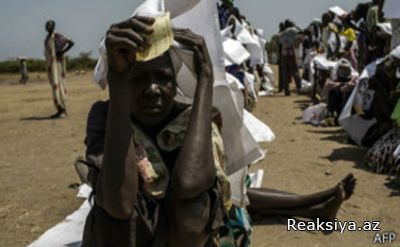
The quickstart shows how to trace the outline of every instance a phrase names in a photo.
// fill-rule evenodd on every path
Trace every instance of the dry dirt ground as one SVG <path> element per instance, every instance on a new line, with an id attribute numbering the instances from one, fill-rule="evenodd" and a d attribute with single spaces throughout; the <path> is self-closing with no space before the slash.
<path id="1" fill-rule="evenodd" d="M 44 75 L 37 74 L 31 75 L 32 81 L 27 85 L 18 85 L 16 75 L 0 75 L 0 247 L 24 247 L 41 235 L 44 231 L 57 223 L 78 208 L 83 201 L 75 197 L 77 190 L 69 187 L 79 181 L 72 165 L 75 157 L 84 153 L 83 141 L 85 133 L 86 116 L 92 103 L 100 99 L 105 99 L 108 95 L 92 84 L 90 74 L 82 76 L 68 75 L 69 117 L 61 120 L 50 120 L 45 118 L 54 112 L 50 88 Z M 364 150 L 346 143 L 346 135 L 338 128 L 319 128 L 302 124 L 300 119 L 303 109 L 309 102 L 306 96 L 285 97 L 281 95 L 260 99 L 255 114 L 270 126 L 277 135 L 277 139 L 273 142 L 262 146 L 268 150 L 267 158 L 252 169 L 265 169 L 265 174 L 263 186 L 302 194 L 315 192 L 333 186 L 348 173 L 354 173 L 358 180 L 357 188 L 353 197 L 344 203 L 338 215 L 339 220 L 351 220 L 360 223 L 367 220 L 380 220 L 382 231 L 396 231 L 400 234 L 400 195 L 399 190 L 388 185 L 387 177 L 370 173 L 363 165 Z M 286 218 L 269 218 L 257 223 L 254 229 L 252 247 L 277 246 L 371 246 L 375 232 L 353 232 L 325 234 L 318 232 L 287 232 Z M 400 246 L 400 237 L 395 243 L 387 246 Z"/>

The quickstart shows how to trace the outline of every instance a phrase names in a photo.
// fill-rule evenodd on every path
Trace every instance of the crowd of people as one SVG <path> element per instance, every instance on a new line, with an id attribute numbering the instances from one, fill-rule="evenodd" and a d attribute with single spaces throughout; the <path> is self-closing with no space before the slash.
<path id="1" fill-rule="evenodd" d="M 357 5 L 354 10 L 348 12 L 337 6 L 330 8 L 327 12 L 322 14 L 321 20 L 315 19 L 304 30 L 299 28 L 289 19 L 280 25 L 280 32 L 275 40 L 277 49 L 273 51 L 277 54 L 280 71 L 280 88 L 288 95 L 288 83 L 294 78 L 298 93 L 308 94 L 311 98 L 314 105 L 306 109 L 303 116 L 303 122 L 325 126 L 341 126 L 349 136 L 349 142 L 369 148 L 365 158 L 366 165 L 374 172 L 386 174 L 396 177 L 400 175 L 400 146 L 399 117 L 400 103 L 399 99 L 400 79 L 400 59 L 399 26 L 400 16 L 396 13 L 392 14 L 391 9 L 396 8 L 395 1 L 387 0 L 376 0 Z M 300 77 L 300 67 L 304 73 Z"/>

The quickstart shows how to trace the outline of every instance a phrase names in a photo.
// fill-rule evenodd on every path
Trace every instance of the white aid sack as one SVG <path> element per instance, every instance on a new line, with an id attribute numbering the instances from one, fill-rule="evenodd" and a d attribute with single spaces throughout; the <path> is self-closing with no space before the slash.
<path id="1" fill-rule="evenodd" d="M 246 61 L 250 58 L 250 54 L 243 45 L 239 42 L 233 39 L 229 38 L 225 38 L 223 42 L 223 51 L 224 49 L 225 58 L 229 61 L 234 64 L 240 65 Z"/>
<path id="2" fill-rule="evenodd" d="M 339 6 L 336 6 L 329 8 L 329 12 L 330 11 L 336 15 L 336 16 L 340 17 L 348 14 L 348 12 L 344 10 L 344 9 Z"/>
<path id="3" fill-rule="evenodd" d="M 255 87 L 255 79 L 254 75 L 251 74 L 247 72 L 244 72 L 245 76 L 244 77 L 244 83 L 247 91 L 257 102 L 257 95 Z"/>
<path id="4" fill-rule="evenodd" d="M 226 77 L 228 82 L 232 89 L 237 90 L 245 90 L 245 87 L 244 86 L 236 77 L 229 73 L 226 73 Z"/>
<path id="5" fill-rule="evenodd" d="M 303 123 L 307 124 L 311 124 L 317 126 L 321 124 L 327 116 L 328 112 L 327 110 L 327 106 L 325 103 L 321 103 L 316 105 L 308 107 L 304 112 L 303 115 Z"/>
<path id="6" fill-rule="evenodd" d="M 67 247 L 80 247 L 82 239 L 84 226 L 86 218 L 91 208 L 90 203 L 86 200 L 79 209 L 72 214 L 66 217 L 63 221 L 47 231 L 38 239 L 34 242 L 27 247 Z"/>
<path id="7" fill-rule="evenodd" d="M 247 29 L 245 25 L 240 23 L 234 16 L 231 16 L 230 19 L 234 19 L 235 23 L 235 28 L 234 33 L 236 38 L 240 43 L 245 44 L 253 44 L 258 45 L 258 41 L 257 40 Z"/>
<path id="8" fill-rule="evenodd" d="M 256 141 L 260 143 L 265 142 L 271 142 L 275 140 L 276 138 L 275 134 L 272 131 L 269 126 L 268 126 L 264 123 L 258 119 L 252 114 L 249 112 L 245 110 L 244 113 L 244 122 L 247 127 L 255 138 Z"/>
<path id="9" fill-rule="evenodd" d="M 243 105 L 240 99 L 243 97 L 240 92 L 232 90 L 227 80 L 224 66 L 225 58 L 222 43 L 222 39 L 219 27 L 219 22 L 216 4 L 215 0 L 202 0 L 198 5 L 186 13 L 173 20 L 174 25 L 181 28 L 188 28 L 204 37 L 206 41 L 213 64 L 215 81 L 214 86 L 214 95 L 213 104 L 219 109 L 222 114 L 224 125 L 222 132 L 227 160 L 226 170 L 228 175 L 233 173 L 263 156 L 262 152 L 254 138 L 246 127 L 243 122 Z M 191 75 L 186 75 L 183 80 L 178 74 L 178 80 L 186 81 L 190 80 Z M 190 96 L 191 92 L 183 92 Z M 194 86 L 192 92 L 196 91 Z"/>
<path id="10" fill-rule="evenodd" d="M 301 83 L 301 87 L 300 91 L 303 93 L 307 94 L 312 92 L 313 90 L 313 86 L 314 86 L 312 82 L 307 81 L 303 79 Z"/>
<path id="11" fill-rule="evenodd" d="M 260 37 L 256 35 L 253 35 L 254 38 L 257 42 L 257 44 L 253 44 L 251 43 L 246 45 L 246 47 L 250 54 L 250 67 L 254 67 L 256 65 L 260 64 L 264 64 L 266 55 L 264 51 L 265 51 L 265 42 L 267 42 Z"/>

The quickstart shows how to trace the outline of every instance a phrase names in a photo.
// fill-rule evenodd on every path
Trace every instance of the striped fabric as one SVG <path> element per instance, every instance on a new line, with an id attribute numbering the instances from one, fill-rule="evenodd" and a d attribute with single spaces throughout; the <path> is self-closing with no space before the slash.
<path id="1" fill-rule="evenodd" d="M 58 53 L 64 50 L 64 49 L 67 45 L 69 40 L 68 38 L 58 33 L 55 33 L 55 49 L 56 53 Z"/>

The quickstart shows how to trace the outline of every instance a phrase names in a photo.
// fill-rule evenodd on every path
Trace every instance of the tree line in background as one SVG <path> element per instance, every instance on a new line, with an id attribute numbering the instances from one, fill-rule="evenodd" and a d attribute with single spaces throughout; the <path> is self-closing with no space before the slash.
<path id="1" fill-rule="evenodd" d="M 91 70 L 95 68 L 97 61 L 98 60 L 91 57 L 91 52 L 83 52 L 78 55 L 79 56 L 74 58 L 66 57 L 67 61 L 67 70 L 72 71 Z M 18 60 L 12 60 L 0 62 L 0 73 L 19 73 L 20 69 L 20 64 Z M 28 72 L 46 72 L 46 61 L 42 59 L 27 59 Z M 274 47 L 272 42 L 268 42 L 266 45 L 266 50 L 268 51 L 269 61 L 272 63 L 274 63 L 273 59 L 270 58 L 276 48 Z"/>
<path id="2" fill-rule="evenodd" d="M 67 61 L 67 70 L 70 71 L 93 70 L 98 60 L 91 58 L 91 52 L 83 52 L 79 54 L 79 56 L 74 58 L 66 57 Z M 0 62 L 0 73 L 19 73 L 20 69 L 20 64 L 18 60 L 12 60 Z M 27 66 L 29 72 L 46 72 L 46 61 L 42 59 L 27 59 Z"/>

